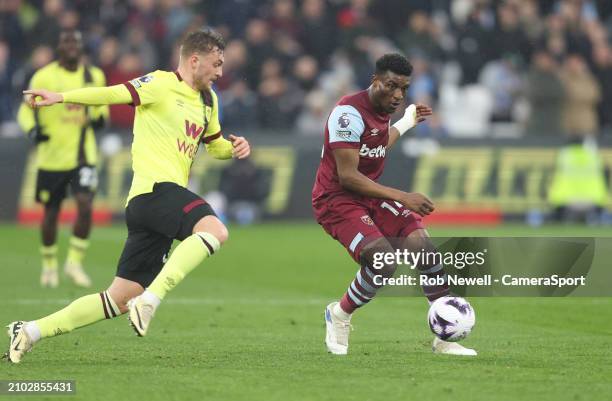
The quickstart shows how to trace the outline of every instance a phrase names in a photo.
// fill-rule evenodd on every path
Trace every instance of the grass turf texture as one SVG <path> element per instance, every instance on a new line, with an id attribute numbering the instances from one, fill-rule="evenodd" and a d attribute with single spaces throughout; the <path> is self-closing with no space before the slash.
<path id="1" fill-rule="evenodd" d="M 251 227 L 232 227 L 228 246 L 193 272 L 162 304 L 146 338 L 136 338 L 124 316 L 41 342 L 19 365 L 0 364 L 0 379 L 76 379 L 77 395 L 67 398 L 73 400 L 455 400 L 583 400 L 604 399 L 612 393 L 612 358 L 610 348 L 612 298 L 471 298 L 477 314 L 477 328 L 464 343 L 480 351 L 476 358 L 433 355 L 430 350 L 432 336 L 426 323 L 427 303 L 421 298 L 379 298 L 355 315 L 349 356 L 339 358 L 325 353 L 323 311 L 326 304 L 341 295 L 357 269 L 343 249 L 314 224 L 282 224 Z M 0 288 L 0 323 L 41 317 L 66 305 L 71 299 L 106 288 L 112 277 L 127 232 L 123 226 L 94 229 L 86 264 L 96 286 L 91 290 L 77 289 L 64 280 L 56 290 L 38 288 L 39 262 L 37 229 L 0 226 L 2 269 Z M 517 225 L 498 228 L 432 228 L 431 234 L 441 236 L 503 235 L 610 236 L 612 231 L 606 228 L 546 227 L 536 230 Z M 60 256 L 65 254 L 68 233 L 64 228 L 60 244 Z M 62 399 L 56 396 L 28 396 L 23 399 Z"/>

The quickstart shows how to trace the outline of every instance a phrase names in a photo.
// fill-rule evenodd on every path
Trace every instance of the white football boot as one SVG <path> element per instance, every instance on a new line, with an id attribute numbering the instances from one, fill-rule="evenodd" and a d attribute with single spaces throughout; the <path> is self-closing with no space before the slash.
<path id="1" fill-rule="evenodd" d="M 45 287 L 54 288 L 58 287 L 59 282 L 58 273 L 57 269 L 42 269 L 40 279 L 40 283 L 41 287 Z"/>
<path id="2" fill-rule="evenodd" d="M 64 270 L 65 275 L 69 277 L 73 281 L 75 285 L 86 288 L 91 287 L 92 283 L 88 275 L 86 274 L 81 265 L 67 262 L 65 265 Z"/>
<path id="3" fill-rule="evenodd" d="M 348 345 L 349 335 L 352 328 L 350 323 L 350 319 L 346 320 L 342 319 L 335 315 L 333 311 L 334 307 L 339 302 L 333 302 L 327 306 L 325 311 L 326 333 L 325 341 L 328 352 L 337 355 L 346 355 L 348 352 Z"/>
<path id="4" fill-rule="evenodd" d="M 438 338 L 439 337 L 434 337 L 432 348 L 433 352 L 439 354 L 457 355 L 464 356 L 476 356 L 477 352 L 473 349 L 467 348 L 463 346 L 456 342 L 450 342 L 444 341 Z"/>
<path id="5" fill-rule="evenodd" d="M 138 336 L 142 337 L 146 335 L 150 322 L 155 314 L 155 306 L 144 301 L 141 296 L 138 296 L 128 301 L 127 305 L 129 309 L 128 314 L 128 319 L 132 327 Z"/>
<path id="6" fill-rule="evenodd" d="M 4 357 L 7 357 L 9 362 L 15 363 L 19 363 L 25 353 L 30 351 L 34 343 L 30 338 L 24 328 L 26 322 L 20 321 L 15 321 L 6 326 L 9 339 L 9 348 Z"/>

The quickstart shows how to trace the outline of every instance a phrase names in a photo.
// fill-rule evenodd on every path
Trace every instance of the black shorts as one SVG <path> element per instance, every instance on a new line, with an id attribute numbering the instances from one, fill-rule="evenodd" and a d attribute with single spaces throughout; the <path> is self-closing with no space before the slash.
<path id="1" fill-rule="evenodd" d="M 67 190 L 70 185 L 72 194 L 83 193 L 95 193 L 98 182 L 96 167 L 91 165 L 84 165 L 71 170 L 63 171 L 51 171 L 40 169 L 38 170 L 36 188 L 36 201 L 46 205 L 60 205 L 67 195 Z"/>
<path id="2" fill-rule="evenodd" d="M 168 257 L 171 246 L 174 239 L 181 241 L 190 236 L 195 225 L 201 218 L 211 215 L 216 216 L 210 205 L 200 197 L 187 189 L 174 183 L 164 182 L 155 184 L 151 193 L 139 195 L 130 200 L 127 206 L 125 215 L 128 231 L 128 236 L 118 264 L 116 276 L 130 280 L 138 283 L 144 288 L 148 287 L 161 270 Z"/>

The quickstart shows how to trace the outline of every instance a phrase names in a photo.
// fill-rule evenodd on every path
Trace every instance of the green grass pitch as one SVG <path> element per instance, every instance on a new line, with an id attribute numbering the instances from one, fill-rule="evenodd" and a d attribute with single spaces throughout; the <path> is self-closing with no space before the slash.
<path id="1" fill-rule="evenodd" d="M 77 396 L 46 396 L 50 400 L 283 400 L 579 400 L 610 399 L 612 392 L 612 298 L 472 298 L 478 319 L 475 331 L 464 343 L 480 351 L 476 358 L 433 355 L 430 350 L 432 336 L 426 323 L 427 304 L 423 298 L 379 298 L 354 316 L 350 355 L 339 358 L 325 353 L 323 311 L 326 304 L 342 294 L 357 269 L 345 252 L 315 224 L 297 223 L 231 228 L 228 246 L 193 272 L 162 304 L 146 338 L 135 337 L 124 316 L 41 342 L 19 365 L 0 363 L 0 379 L 76 379 Z M 58 290 L 38 289 L 39 262 L 37 229 L 0 226 L 1 275 L 0 280 L 0 323 L 38 318 L 62 307 L 72 299 L 105 288 L 113 276 L 126 231 L 122 225 L 94 229 L 86 265 L 96 284 L 92 291 L 77 289 L 63 280 Z M 519 226 L 499 228 L 431 229 L 433 235 L 555 235 L 612 236 L 612 230 L 566 227 L 535 230 Z M 67 232 L 65 227 L 60 245 L 61 255 L 65 254 Z M 30 395 L 19 399 L 45 399 Z"/>

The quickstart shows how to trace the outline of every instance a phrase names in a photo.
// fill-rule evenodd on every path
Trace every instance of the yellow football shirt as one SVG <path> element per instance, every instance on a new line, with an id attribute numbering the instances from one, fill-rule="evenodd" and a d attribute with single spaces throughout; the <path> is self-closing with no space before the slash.
<path id="1" fill-rule="evenodd" d="M 208 143 L 222 136 L 218 115 L 218 100 L 214 91 L 200 93 L 185 83 L 177 72 L 171 72 L 158 70 L 144 76 L 130 81 L 125 84 L 130 92 L 136 110 L 133 130 L 134 136 L 132 147 L 132 153 L 134 177 L 128 197 L 128 201 L 135 196 L 152 191 L 153 185 L 157 182 L 173 182 L 183 187 L 187 186 L 190 169 L 201 141 Z"/>
<path id="2" fill-rule="evenodd" d="M 44 134 L 49 135 L 49 140 L 41 143 L 37 146 L 37 166 L 41 169 L 53 171 L 66 171 L 76 168 L 79 163 L 79 150 L 82 128 L 88 120 L 83 105 L 64 103 L 38 109 L 38 120 Z M 55 61 L 38 70 L 33 76 L 30 83 L 30 88 L 37 89 L 43 88 L 56 92 L 62 92 L 88 86 L 102 86 L 106 84 L 104 74 L 100 69 L 93 66 L 88 66 L 92 82 L 86 84 L 85 79 L 84 66 L 80 65 L 76 71 L 70 71 L 62 67 Z M 97 160 L 97 148 L 93 129 L 89 127 L 85 133 L 83 148 L 86 164 L 95 165 Z M 17 118 L 20 126 L 24 132 L 29 132 L 36 124 L 34 111 L 24 102 L 19 109 Z M 89 118 L 96 119 L 101 116 L 108 119 L 109 115 L 108 106 L 88 107 Z"/>
<path id="3" fill-rule="evenodd" d="M 187 186 L 190 170 L 200 143 L 204 141 L 207 152 L 216 159 L 228 159 L 232 157 L 233 144 L 222 136 L 218 115 L 218 100 L 214 91 L 198 92 L 185 83 L 177 72 L 169 72 L 159 70 L 119 85 L 108 87 L 79 89 L 62 93 L 65 103 L 94 105 L 131 103 L 136 109 L 133 132 L 134 136 L 132 147 L 132 163 L 134 175 L 127 201 L 138 195 L 151 192 L 155 182 L 172 182 L 184 187 Z"/>

